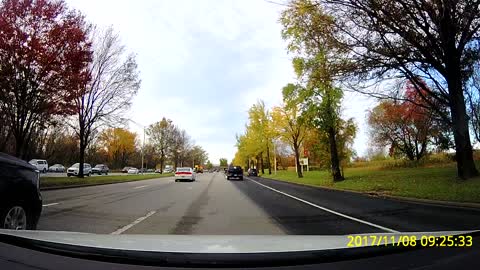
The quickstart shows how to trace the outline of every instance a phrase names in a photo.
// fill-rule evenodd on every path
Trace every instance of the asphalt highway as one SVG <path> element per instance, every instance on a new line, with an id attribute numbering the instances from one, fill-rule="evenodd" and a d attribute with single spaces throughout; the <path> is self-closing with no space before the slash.
<path id="1" fill-rule="evenodd" d="M 451 230 L 469 230 L 480 229 L 480 210 L 402 202 L 346 192 L 327 190 L 303 186 L 256 177 L 245 177 L 244 181 L 226 180 L 222 173 L 205 173 L 198 175 L 195 182 L 175 182 L 173 177 L 107 185 L 46 191 L 42 192 L 44 206 L 38 229 L 53 231 L 70 231 L 109 234 L 152 234 L 255 235 L 308 234 L 323 235 L 341 235 L 359 233 L 386 232 L 421 232 Z"/>

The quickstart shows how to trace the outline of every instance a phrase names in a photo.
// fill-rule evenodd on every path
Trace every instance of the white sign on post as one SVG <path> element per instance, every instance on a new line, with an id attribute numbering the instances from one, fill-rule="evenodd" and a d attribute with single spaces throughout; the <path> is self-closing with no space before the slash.
<path id="1" fill-rule="evenodd" d="M 304 166 L 308 166 L 308 158 L 301 158 L 300 161 L 300 165 Z"/>
<path id="2" fill-rule="evenodd" d="M 303 170 L 303 166 L 306 166 L 307 167 L 307 171 L 309 171 L 309 169 L 308 158 L 301 158 L 299 161 L 299 162 L 302 167 L 302 172 Z"/>

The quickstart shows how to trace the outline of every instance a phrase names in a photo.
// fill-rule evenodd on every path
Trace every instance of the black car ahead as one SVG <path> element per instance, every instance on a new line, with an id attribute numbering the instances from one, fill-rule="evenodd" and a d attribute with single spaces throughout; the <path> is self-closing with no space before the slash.
<path id="1" fill-rule="evenodd" d="M 4 153 L 0 153 L 0 228 L 17 230 L 22 229 L 27 229 L 32 230 L 36 228 L 42 209 L 42 198 L 39 189 L 39 172 L 36 167 L 24 161 Z"/>
<path id="2" fill-rule="evenodd" d="M 92 169 L 92 174 L 96 174 L 101 175 L 103 174 L 108 175 L 109 171 L 109 170 L 108 166 L 107 166 L 103 164 L 98 164 L 93 168 Z"/>
<path id="3" fill-rule="evenodd" d="M 239 166 L 232 166 L 227 169 L 226 176 L 227 180 L 229 180 L 233 178 L 236 178 L 240 180 L 243 180 L 243 169 Z"/>
<path id="4" fill-rule="evenodd" d="M 248 176 L 258 176 L 258 172 L 257 169 L 249 169 L 248 172 Z"/>

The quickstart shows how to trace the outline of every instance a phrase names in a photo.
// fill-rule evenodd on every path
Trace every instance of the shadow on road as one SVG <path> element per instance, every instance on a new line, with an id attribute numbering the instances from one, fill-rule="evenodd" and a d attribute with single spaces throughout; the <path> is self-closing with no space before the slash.
<path id="1" fill-rule="evenodd" d="M 353 233 L 359 233 L 380 232 L 378 229 L 343 218 L 320 210 L 267 189 L 256 184 L 246 178 L 242 181 L 231 181 L 231 183 L 252 200 L 259 207 L 269 215 L 273 221 L 283 228 L 286 233 L 297 235 L 341 235 Z"/>

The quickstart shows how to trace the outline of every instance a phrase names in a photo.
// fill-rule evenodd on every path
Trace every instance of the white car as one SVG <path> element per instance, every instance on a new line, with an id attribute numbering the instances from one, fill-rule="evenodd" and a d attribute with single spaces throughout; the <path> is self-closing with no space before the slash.
<path id="1" fill-rule="evenodd" d="M 80 164 L 78 163 L 76 163 L 70 167 L 67 171 L 67 175 L 68 177 L 73 176 L 78 176 Z M 87 163 L 84 163 L 83 166 L 83 174 L 86 176 L 90 176 L 90 175 L 92 171 L 91 165 Z"/>
<path id="2" fill-rule="evenodd" d="M 46 160 L 38 159 L 33 159 L 29 161 L 30 164 L 35 166 L 40 172 L 46 173 L 48 170 L 49 169 L 48 164 Z"/>
<path id="3" fill-rule="evenodd" d="M 48 170 L 48 171 L 53 172 L 63 172 L 65 171 L 65 167 L 63 165 L 59 164 L 55 164 L 51 166 L 50 166 Z"/>
<path id="4" fill-rule="evenodd" d="M 128 170 L 128 174 L 139 174 L 139 170 L 137 168 L 133 168 L 133 167 L 129 169 Z"/>
<path id="5" fill-rule="evenodd" d="M 182 167 L 177 169 L 175 173 L 175 182 L 182 181 L 182 180 L 195 181 L 196 179 L 196 175 L 193 169 L 189 167 Z"/>

